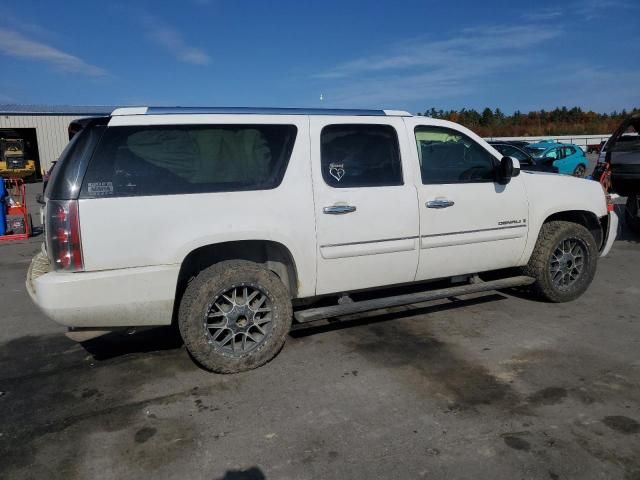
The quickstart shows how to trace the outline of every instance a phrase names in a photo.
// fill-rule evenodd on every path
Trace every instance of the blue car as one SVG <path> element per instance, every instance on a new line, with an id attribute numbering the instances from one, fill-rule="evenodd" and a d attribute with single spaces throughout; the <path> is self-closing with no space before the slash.
<path id="1" fill-rule="evenodd" d="M 585 177 L 588 162 L 583 151 L 579 146 L 572 144 L 564 144 L 551 141 L 543 141 L 536 143 L 530 144 L 525 147 L 526 152 L 538 161 L 544 165 L 551 165 L 557 168 L 559 173 L 581 177 Z"/>

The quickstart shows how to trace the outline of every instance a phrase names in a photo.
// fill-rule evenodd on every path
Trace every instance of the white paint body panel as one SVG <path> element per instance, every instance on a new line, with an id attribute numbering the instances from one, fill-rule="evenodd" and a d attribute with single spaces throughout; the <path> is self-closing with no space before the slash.
<path id="1" fill-rule="evenodd" d="M 54 272 L 43 275 L 34 280 L 34 301 L 48 317 L 63 325 L 71 327 L 108 327 L 166 325 L 171 323 L 179 265 L 165 265 L 160 266 L 111 270 L 102 272 L 63 273 Z"/>
<path id="2" fill-rule="evenodd" d="M 422 117 L 267 115 L 213 115 L 207 114 L 153 115 L 137 114 L 113 116 L 108 126 L 176 124 L 289 124 L 298 127 L 295 145 L 282 183 L 274 190 L 79 200 L 79 212 L 85 273 L 47 273 L 34 280 L 33 300 L 55 321 L 73 327 L 98 327 L 165 324 L 170 323 L 180 266 L 189 253 L 202 246 L 237 240 L 270 240 L 286 246 L 293 258 L 298 278 L 298 297 L 304 297 L 476 272 L 527 264 L 543 222 L 552 214 L 569 210 L 587 211 L 599 217 L 607 215 L 605 197 L 599 183 L 553 174 L 522 173 L 505 186 L 490 183 L 422 186 L 413 128 L 418 124 L 446 126 L 465 133 L 498 159 L 501 155 L 473 133 L 456 124 Z M 404 182 L 402 186 L 366 188 L 330 188 L 321 177 L 320 132 L 324 125 L 339 123 L 392 125 L 398 133 Z M 357 211 L 343 215 L 323 214 L 323 207 L 338 204 L 356 205 Z M 442 196 L 454 201 L 456 206 L 440 210 L 424 208 L 427 201 Z M 607 254 L 615 237 L 617 218 L 610 213 L 610 231 L 601 254 Z M 526 221 L 504 228 L 498 223 L 517 219 Z"/>
<path id="3" fill-rule="evenodd" d="M 248 120 L 246 116 L 230 115 L 163 115 L 153 116 L 138 115 L 129 117 L 114 117 L 109 125 L 183 124 L 210 123 L 214 124 L 261 123 L 295 125 L 298 130 L 295 145 L 282 183 L 273 190 L 188 194 L 159 196 L 108 198 L 79 200 L 83 251 L 86 271 L 90 271 L 164 264 L 180 264 L 191 251 L 203 246 L 234 240 L 268 240 L 280 243 L 288 248 L 296 262 L 299 280 L 299 296 L 310 296 L 315 294 L 315 257 L 308 253 L 315 251 L 315 224 L 311 180 L 309 169 L 308 116 L 266 116 L 254 115 Z"/>
<path id="4" fill-rule="evenodd" d="M 317 228 L 317 242 L 319 249 L 317 257 L 317 294 L 331 293 L 414 281 L 417 262 L 418 213 L 415 188 L 413 184 L 413 170 L 410 163 L 412 146 L 408 144 L 403 121 L 401 117 L 356 117 L 312 116 L 310 120 L 311 146 L 311 159 Z M 394 128 L 398 134 L 400 151 L 403 164 L 404 185 L 397 186 L 348 188 L 334 188 L 327 185 L 322 176 L 320 156 L 320 137 L 323 126 L 339 124 L 367 124 L 388 125 Z M 356 211 L 347 214 L 333 215 L 323 213 L 323 207 L 342 205 L 356 206 Z"/>
<path id="5" fill-rule="evenodd" d="M 528 203 L 521 175 L 514 177 L 506 186 L 491 182 L 423 185 L 418 175 L 416 183 L 419 198 L 421 247 L 416 280 L 424 280 L 515 266 L 519 260 L 527 242 Z M 414 131 L 416 126 L 439 126 L 463 133 L 482 146 L 499 161 L 501 157 L 499 153 L 471 131 L 457 124 L 420 117 L 405 118 L 407 130 L 415 142 Z M 427 202 L 438 199 L 444 199 L 454 202 L 452 206 L 440 209 L 427 208 Z M 417 149 L 413 148 L 414 162 L 419 164 Z M 516 224 L 503 224 L 510 221 L 520 222 Z"/>
<path id="6" fill-rule="evenodd" d="M 530 256 L 533 251 L 538 234 L 545 220 L 552 215 L 565 211 L 583 211 L 591 213 L 600 218 L 608 215 L 605 194 L 599 182 L 570 176 L 547 173 L 522 172 L 521 176 L 530 201 L 529 208 L 529 240 L 520 260 L 519 264 L 523 265 L 527 263 Z M 616 232 L 614 231 L 609 234 L 615 237 Z"/>

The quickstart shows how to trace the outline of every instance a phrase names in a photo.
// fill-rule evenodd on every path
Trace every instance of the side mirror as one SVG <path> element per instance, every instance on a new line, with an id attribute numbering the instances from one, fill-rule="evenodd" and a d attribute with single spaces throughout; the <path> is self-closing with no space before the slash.
<path id="1" fill-rule="evenodd" d="M 509 183 L 511 179 L 514 175 L 514 162 L 511 157 L 505 156 L 501 160 L 499 165 L 497 169 L 497 182 L 504 185 Z"/>

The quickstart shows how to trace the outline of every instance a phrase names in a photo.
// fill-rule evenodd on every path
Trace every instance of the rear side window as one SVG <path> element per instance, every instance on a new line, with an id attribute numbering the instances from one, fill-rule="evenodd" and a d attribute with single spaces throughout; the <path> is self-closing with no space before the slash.
<path id="1" fill-rule="evenodd" d="M 393 127 L 388 125 L 373 125 L 361 124 L 357 125 L 341 124 L 325 126 L 321 133 L 321 167 L 324 180 L 329 186 L 336 188 L 394 186 L 403 184 L 401 163 L 397 133 Z"/>
<path id="2" fill-rule="evenodd" d="M 293 148 L 297 131 L 296 126 L 288 125 L 164 125 L 160 126 L 132 126 L 107 128 L 88 168 L 82 187 L 81 197 L 86 198 L 125 196 L 141 196 L 268 189 L 275 188 L 281 183 Z"/>

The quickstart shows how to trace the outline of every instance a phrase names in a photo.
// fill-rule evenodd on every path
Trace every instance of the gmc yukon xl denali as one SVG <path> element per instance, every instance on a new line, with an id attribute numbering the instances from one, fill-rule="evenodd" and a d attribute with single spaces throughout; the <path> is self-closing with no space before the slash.
<path id="1" fill-rule="evenodd" d="M 598 257 L 606 255 L 614 241 L 618 221 L 599 183 L 567 176 L 520 171 L 517 160 L 503 156 L 478 136 L 460 125 L 397 111 L 138 107 L 117 109 L 108 117 L 91 119 L 71 141 L 54 170 L 45 195 L 46 243 L 31 264 L 26 284 L 31 297 L 47 316 L 76 333 L 177 323 L 187 349 L 200 364 L 215 372 L 235 372 L 261 366 L 279 353 L 294 320 L 302 322 L 464 294 L 518 286 L 549 302 L 566 302 L 584 293 L 594 277 Z M 409 284 L 412 293 L 383 297 L 379 288 Z M 431 280 L 439 280 L 440 289 L 429 288 Z"/>

